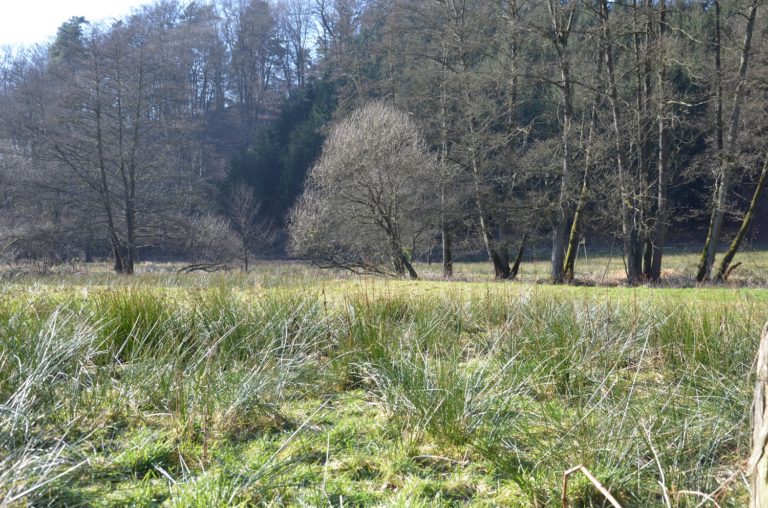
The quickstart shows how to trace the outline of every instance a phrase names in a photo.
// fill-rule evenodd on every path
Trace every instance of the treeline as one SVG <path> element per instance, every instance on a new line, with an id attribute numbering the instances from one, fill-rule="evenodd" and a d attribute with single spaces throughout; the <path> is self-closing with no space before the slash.
<path id="1" fill-rule="evenodd" d="M 137 259 L 163 255 L 187 258 L 200 264 L 227 262 L 242 258 L 255 249 L 269 247 L 267 229 L 278 229 L 288 204 L 299 191 L 304 174 L 316 156 L 322 141 L 319 129 L 333 111 L 333 97 L 314 72 L 314 19 L 310 4 L 293 0 L 278 4 L 227 0 L 216 3 L 162 2 L 139 9 L 124 19 L 99 25 L 77 16 L 62 24 L 52 44 L 6 51 L 2 67 L 0 148 L 3 203 L 0 212 L 2 247 L 8 257 L 54 260 L 111 257 L 117 272 L 132 273 Z"/>
<path id="2" fill-rule="evenodd" d="M 283 246 L 283 229 L 313 164 L 341 189 L 364 173 L 380 180 L 366 189 L 375 208 L 384 180 L 399 185 L 387 214 L 349 212 L 361 204 L 317 208 L 328 220 L 310 220 L 307 206 L 290 215 L 294 232 L 300 219 L 314 225 L 301 231 L 311 246 L 352 268 L 378 270 L 377 244 L 361 245 L 364 239 L 384 239 L 394 271 L 404 273 L 414 258 L 431 258 L 442 252 L 445 276 L 452 275 L 453 252 L 485 251 L 499 279 L 514 278 L 525 250 L 548 243 L 555 283 L 574 278 L 577 245 L 586 234 L 621 246 L 629 283 L 661 279 L 665 246 L 682 238 L 702 248 L 698 280 L 727 278 L 736 253 L 761 221 L 760 195 L 766 182 L 765 127 L 768 87 L 767 8 L 762 0 L 705 1 L 489 0 L 288 0 L 276 2 L 232 0 L 209 3 L 160 2 L 111 25 L 95 25 L 76 17 L 62 25 L 52 45 L 8 54 L 2 67 L 1 235 L 8 256 L 112 256 L 117 271 L 130 273 L 137 258 L 172 253 L 203 264 L 239 259 L 246 263 L 251 252 Z M 345 137 L 339 128 L 377 108 L 359 109 L 372 101 L 405 112 L 406 154 L 423 146 L 429 161 L 414 155 L 421 167 L 371 151 L 400 136 L 383 121 L 368 121 L 387 132 Z M 361 151 L 320 148 L 330 131 L 336 139 L 362 142 Z M 347 170 L 363 159 L 382 166 L 372 172 Z M 310 197 L 317 196 L 323 179 L 312 175 Z M 385 234 L 372 234 L 386 215 L 391 224 Z M 332 153 L 348 163 L 331 165 Z M 424 139 L 414 141 L 411 123 Z M 377 118 L 398 118 L 395 111 Z"/>

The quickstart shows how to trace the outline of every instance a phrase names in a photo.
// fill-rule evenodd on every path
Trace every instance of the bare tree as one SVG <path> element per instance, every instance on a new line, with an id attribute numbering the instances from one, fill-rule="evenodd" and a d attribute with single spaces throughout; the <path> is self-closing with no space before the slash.
<path id="1" fill-rule="evenodd" d="M 270 92 L 278 60 L 277 22 L 271 4 L 263 0 L 223 0 L 220 9 L 223 19 L 223 37 L 229 57 L 228 78 L 230 93 L 234 95 L 242 124 L 242 135 L 247 136 L 251 133 L 263 110 Z M 244 137 L 242 142 L 247 143 L 248 139 Z"/>
<path id="2" fill-rule="evenodd" d="M 254 189 L 247 184 L 239 183 L 232 192 L 230 205 L 232 220 L 235 232 L 239 238 L 243 271 L 247 272 L 249 268 L 249 262 L 252 251 L 258 247 L 264 247 L 270 244 L 273 238 L 271 226 L 259 219 L 261 204 L 255 197 Z"/>
<path id="3" fill-rule="evenodd" d="M 306 83 L 308 69 L 311 62 L 311 37 L 315 31 L 314 9 L 309 0 L 281 0 L 278 6 L 279 27 L 286 44 L 286 51 L 293 76 L 286 72 L 286 80 L 289 86 L 295 86 L 299 90 L 303 90 Z"/>
<path id="4" fill-rule="evenodd" d="M 582 178 L 582 184 L 573 214 L 563 269 L 565 280 L 572 282 L 574 278 L 576 258 L 584 227 L 585 219 L 585 212 L 590 186 L 590 179 L 595 179 L 593 174 L 596 163 L 596 143 L 598 124 L 598 111 L 603 100 L 602 80 L 602 71 L 603 57 L 601 46 L 597 52 L 597 67 L 595 75 L 595 87 L 593 102 L 589 115 L 589 120 L 583 148 L 584 158 L 584 168 Z"/>
<path id="5" fill-rule="evenodd" d="M 622 236 L 627 267 L 627 279 L 630 284 L 638 283 L 640 277 L 640 262 L 638 248 L 639 236 L 636 198 L 632 190 L 633 184 L 629 170 L 629 166 L 627 158 L 627 142 L 618 91 L 618 81 L 613 54 L 614 50 L 614 41 L 609 20 L 610 10 L 607 0 L 600 0 L 600 14 L 603 33 L 604 54 L 606 66 L 606 87 L 611 109 L 613 132 L 616 146 L 615 157 L 621 196 L 621 212 Z"/>
<path id="6" fill-rule="evenodd" d="M 656 37 L 659 50 L 657 66 L 658 122 L 658 151 L 657 174 L 656 211 L 655 223 L 652 237 L 651 256 L 650 266 L 646 266 L 644 271 L 651 282 L 658 282 L 661 277 L 663 251 L 666 240 L 669 206 L 668 199 L 670 159 L 670 134 L 669 123 L 670 109 L 667 105 L 666 82 L 667 59 L 665 42 L 668 35 L 667 7 L 665 0 L 659 0 L 659 13 L 658 28 Z"/>
<path id="7" fill-rule="evenodd" d="M 37 185 L 53 203 L 62 202 L 70 210 L 76 210 L 88 228 L 101 230 L 109 242 L 116 273 L 133 273 L 140 247 L 151 244 L 159 239 L 166 240 L 178 226 L 180 201 L 190 201 L 189 182 L 197 180 L 182 172 L 189 167 L 180 163 L 181 155 L 173 142 L 177 135 L 178 125 L 189 118 L 179 105 L 183 103 L 184 87 L 168 85 L 179 74 L 174 55 L 158 49 L 172 33 L 162 5 L 138 12 L 123 22 L 107 28 L 95 26 L 67 35 L 66 53 L 41 66 L 37 77 L 22 85 L 18 98 L 36 106 L 20 109 L 13 123 L 23 130 L 24 141 L 17 144 L 27 157 L 35 161 Z M 56 213 L 54 225 L 61 221 L 61 214 Z"/>
<path id="8" fill-rule="evenodd" d="M 752 45 L 752 38 L 758 7 L 763 2 L 760 0 L 750 0 L 748 12 L 746 16 L 747 22 L 741 47 L 740 60 L 730 119 L 720 170 L 718 183 L 714 190 L 712 214 L 705 244 L 698 267 L 697 280 L 702 281 L 710 277 L 718 244 L 720 240 L 722 226 L 728 204 L 733 177 L 735 159 L 737 155 L 741 109 L 747 86 L 747 74 Z"/>
<path id="9" fill-rule="evenodd" d="M 333 127 L 325 143 L 320 161 L 310 171 L 304 195 L 291 213 L 289 226 L 291 250 L 294 255 L 308 257 L 320 266 L 401 275 L 417 276 L 407 249 L 424 230 L 420 215 L 424 194 L 437 170 L 433 159 L 428 153 L 417 128 L 406 114 L 383 102 L 373 102 L 357 110 Z"/>
<path id="10" fill-rule="evenodd" d="M 573 86 L 571 72 L 571 64 L 570 49 L 568 44 L 575 18 L 578 13 L 575 1 L 565 2 L 556 2 L 552 0 L 547 1 L 552 27 L 550 39 L 556 51 L 560 77 L 559 87 L 561 94 L 562 115 L 561 126 L 563 163 L 556 217 L 553 238 L 551 257 L 551 277 L 553 282 L 560 283 L 565 280 L 564 264 L 566 253 L 568 223 L 570 216 L 572 197 L 572 168 L 574 155 L 571 138 L 572 134 L 573 110 Z"/>
<path id="11" fill-rule="evenodd" d="M 764 160 L 761 172 L 752 197 L 749 207 L 742 220 L 740 227 L 723 257 L 715 276 L 715 280 L 720 281 L 727 279 L 729 274 L 737 265 L 730 266 L 753 221 L 768 178 L 768 155 L 764 154 Z"/>
<path id="12" fill-rule="evenodd" d="M 507 184 L 513 181 L 508 160 L 501 161 L 499 155 L 506 152 L 517 131 L 509 126 L 510 114 L 516 104 L 510 103 L 508 95 L 509 73 L 514 67 L 495 65 L 485 57 L 484 46 L 488 44 L 495 26 L 491 21 L 498 14 L 492 5 L 485 2 L 442 0 L 437 3 L 434 22 L 440 25 L 436 30 L 447 52 L 444 67 L 450 71 L 450 86 L 447 91 L 451 99 L 447 106 L 452 112 L 452 141 L 448 159 L 466 170 L 470 176 L 477 223 L 489 259 L 493 265 L 495 277 L 502 280 L 514 278 L 515 274 L 510 266 L 508 237 L 512 228 L 503 199 Z"/>
<path id="13" fill-rule="evenodd" d="M 237 262 L 240 256 L 240 240 L 237 234 L 232 229 L 228 220 L 222 217 L 206 214 L 192 219 L 184 248 L 189 252 L 192 263 L 182 268 L 182 272 L 201 271 L 213 271 L 230 268 L 230 264 Z"/>

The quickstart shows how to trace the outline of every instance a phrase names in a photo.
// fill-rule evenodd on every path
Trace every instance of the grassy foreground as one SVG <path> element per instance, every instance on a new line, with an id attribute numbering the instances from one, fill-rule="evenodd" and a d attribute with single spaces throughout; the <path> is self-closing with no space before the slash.
<path id="1" fill-rule="evenodd" d="M 121 506 L 330 506 L 560 506 L 562 472 L 583 463 L 624 506 L 698 506 L 709 494 L 722 506 L 743 506 L 749 497 L 743 471 L 748 449 L 753 360 L 761 327 L 768 318 L 768 291 L 757 289 L 642 289 L 537 286 L 532 284 L 476 282 L 406 282 L 320 275 L 302 265 L 275 265 L 250 274 L 171 275 L 145 273 L 129 279 L 102 274 L 18 277 L 0 282 L 0 503 L 14 505 Z M 604 506 L 603 498 L 582 476 L 575 476 L 568 489 L 573 506 Z"/>

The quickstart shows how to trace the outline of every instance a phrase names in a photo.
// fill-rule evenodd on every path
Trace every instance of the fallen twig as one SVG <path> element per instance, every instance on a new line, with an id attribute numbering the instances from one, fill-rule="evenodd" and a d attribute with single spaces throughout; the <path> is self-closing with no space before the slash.
<path id="1" fill-rule="evenodd" d="M 185 273 L 191 273 L 195 271 L 214 272 L 224 270 L 228 270 L 229 266 L 225 264 L 221 263 L 197 263 L 184 266 L 176 272 L 180 274 Z"/>

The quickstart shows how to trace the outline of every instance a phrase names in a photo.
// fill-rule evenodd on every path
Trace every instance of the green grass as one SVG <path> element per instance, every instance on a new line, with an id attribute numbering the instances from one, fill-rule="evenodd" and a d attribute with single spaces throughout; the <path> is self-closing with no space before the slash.
<path id="1" fill-rule="evenodd" d="M 679 288 L 559 287 L 528 283 L 495 283 L 480 275 L 486 265 L 460 265 L 457 272 L 469 282 L 440 282 L 436 273 L 419 282 L 353 277 L 294 264 L 265 264 L 252 272 L 185 275 L 143 272 L 135 277 L 116 277 L 89 266 L 86 274 L 16 275 L 0 281 L 0 504 L 85 506 L 321 506 L 559 506 L 562 471 L 579 463 L 588 467 L 625 506 L 660 506 L 666 492 L 674 506 L 697 506 L 702 499 L 684 491 L 717 492 L 720 506 L 743 506 L 749 494 L 741 477 L 748 446 L 753 361 L 761 328 L 768 318 L 768 292 L 744 281 L 732 287 Z M 573 506 L 604 506 L 604 500 L 584 478 L 576 476 L 568 493 Z"/>

